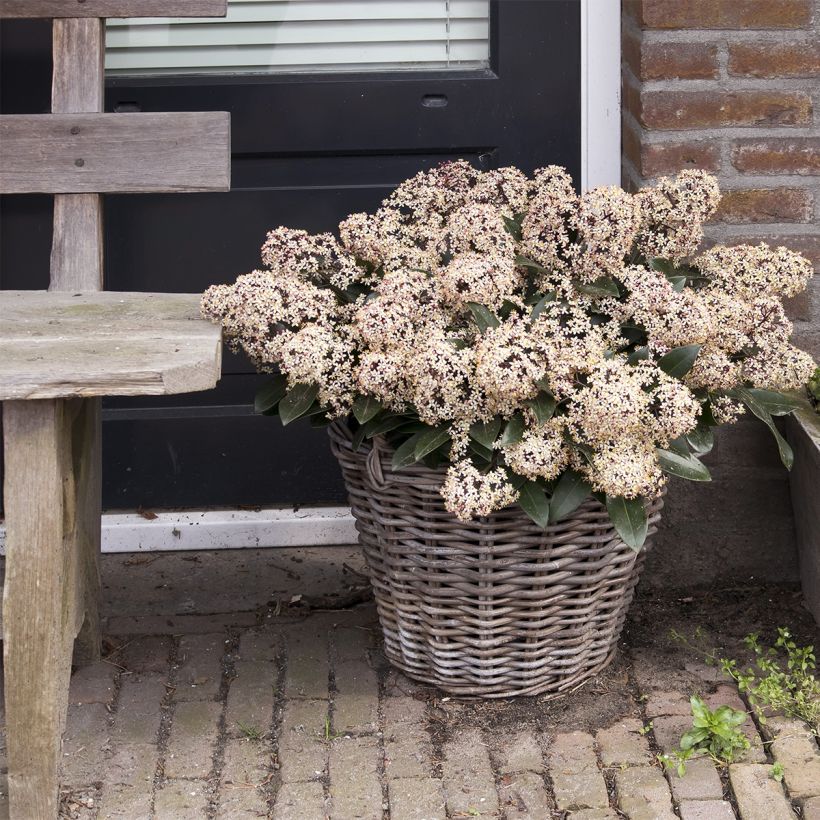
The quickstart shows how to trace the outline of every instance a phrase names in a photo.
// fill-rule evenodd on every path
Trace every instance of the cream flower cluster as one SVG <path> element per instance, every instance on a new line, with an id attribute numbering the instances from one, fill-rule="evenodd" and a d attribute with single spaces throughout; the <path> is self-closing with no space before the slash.
<path id="1" fill-rule="evenodd" d="M 655 497 L 666 483 L 658 448 L 665 452 L 705 423 L 731 423 L 744 411 L 735 392 L 738 388 L 791 389 L 806 382 L 814 366 L 810 357 L 790 344 L 791 327 L 780 300 L 803 290 L 813 272 L 809 261 L 785 248 L 717 246 L 696 256 L 706 221 L 720 201 L 716 180 L 701 171 L 686 171 L 633 195 L 611 186 L 577 194 L 566 170 L 550 165 L 530 177 L 511 167 L 481 173 L 460 160 L 444 164 L 403 182 L 373 214 L 356 213 L 340 224 L 338 238 L 281 227 L 270 232 L 261 251 L 264 268 L 208 290 L 202 300 L 203 315 L 222 324 L 229 345 L 245 351 L 260 370 L 282 372 L 289 386 L 315 385 L 318 403 L 328 419 L 348 416 L 358 399 L 376 399 L 379 410 L 371 424 L 387 421 L 387 437 L 395 447 L 426 426 L 447 431 L 448 443 L 440 455 L 450 464 L 441 491 L 448 510 L 465 521 L 514 503 L 524 481 L 550 492 L 567 469 L 581 475 L 593 491 L 627 499 Z M 682 350 L 693 355 L 680 372 L 669 364 Z"/>

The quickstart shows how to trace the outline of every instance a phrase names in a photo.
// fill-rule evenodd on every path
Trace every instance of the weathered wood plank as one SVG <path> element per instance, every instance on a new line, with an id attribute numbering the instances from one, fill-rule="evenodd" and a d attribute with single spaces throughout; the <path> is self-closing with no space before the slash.
<path id="1" fill-rule="evenodd" d="M 230 186 L 230 115 L 222 112 L 183 113 L 4 115 L 0 120 L 0 193 L 121 193 L 227 191 Z"/>
<path id="2" fill-rule="evenodd" d="M 164 17 L 219 17 L 227 15 L 227 0 L 4 0 L 0 5 L 0 18 L 87 18 Z"/>
<path id="3" fill-rule="evenodd" d="M 91 293 L 78 295 L 4 290 L 0 296 L 0 400 L 115 395 L 159 395 L 211 389 L 219 379 L 221 360 L 221 334 L 218 327 L 198 318 L 198 294 Z"/>
<path id="4" fill-rule="evenodd" d="M 53 233 L 50 270 L 50 290 L 101 290 L 103 286 L 103 236 L 102 201 L 99 193 L 56 195 L 54 199 Z M 57 113 L 102 112 L 104 105 L 104 20 L 90 19 L 57 19 L 53 25 L 53 59 L 52 112 Z"/>
<path id="5" fill-rule="evenodd" d="M 5 474 L 4 498 L 7 533 L 3 610 L 4 668 L 11 813 L 13 817 L 57 817 L 57 771 L 65 720 L 72 648 L 75 635 L 81 577 L 76 534 L 77 505 L 72 437 L 75 410 L 62 400 L 37 402 L 4 402 L 3 407 Z"/>

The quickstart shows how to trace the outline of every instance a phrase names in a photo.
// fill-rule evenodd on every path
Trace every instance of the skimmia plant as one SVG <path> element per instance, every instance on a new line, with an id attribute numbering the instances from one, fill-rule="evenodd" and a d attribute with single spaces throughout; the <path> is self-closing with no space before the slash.
<path id="1" fill-rule="evenodd" d="M 644 502 L 664 491 L 666 473 L 703 482 L 710 476 L 700 457 L 712 448 L 713 428 L 749 411 L 770 427 L 787 467 L 793 456 L 772 421 L 796 405 L 781 392 L 805 385 L 815 367 L 810 357 L 788 343 L 792 328 L 780 300 L 804 289 L 813 271 L 807 259 L 782 247 L 715 247 L 697 256 L 703 224 L 719 203 L 717 181 L 700 171 L 686 171 L 635 194 L 605 186 L 577 196 L 567 172 L 556 166 L 539 169 L 531 180 L 513 167 L 481 173 L 462 161 L 445 164 L 403 182 L 373 214 L 355 213 L 339 225 L 339 238 L 281 227 L 271 231 L 262 249 L 263 268 L 239 277 L 234 284 L 213 286 L 202 296 L 203 315 L 222 324 L 229 343 L 274 377 L 257 396 L 257 409 L 288 422 L 307 415 L 318 425 L 349 416 L 357 446 L 383 435 L 394 449 L 395 470 L 419 462 L 447 469 L 441 490 L 447 509 L 465 521 L 517 502 L 542 527 L 571 513 L 591 492 L 605 504 L 621 537 L 638 550 L 648 530 Z"/>

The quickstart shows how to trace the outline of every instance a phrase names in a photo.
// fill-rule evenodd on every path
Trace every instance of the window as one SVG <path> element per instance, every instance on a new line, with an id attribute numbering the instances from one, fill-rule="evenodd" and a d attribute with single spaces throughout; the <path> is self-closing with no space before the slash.
<path id="1" fill-rule="evenodd" d="M 106 68 L 109 75 L 236 74 L 363 71 L 384 71 L 486 67 L 489 59 L 489 0 L 229 0 L 227 18 L 214 19 L 158 19 L 108 20 L 107 28 Z"/>

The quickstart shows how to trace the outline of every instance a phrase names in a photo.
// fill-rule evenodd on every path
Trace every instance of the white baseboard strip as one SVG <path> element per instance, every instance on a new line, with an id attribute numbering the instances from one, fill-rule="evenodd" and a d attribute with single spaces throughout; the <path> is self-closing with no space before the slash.
<path id="1" fill-rule="evenodd" d="M 133 512 L 103 514 L 102 522 L 102 553 L 142 552 L 340 545 L 352 545 L 358 543 L 351 510 L 346 507 L 306 507 L 296 510 L 290 508 L 262 508 L 258 510 L 194 510 L 140 514 Z M 5 528 L 0 522 L 0 555 L 5 555 Z"/>

